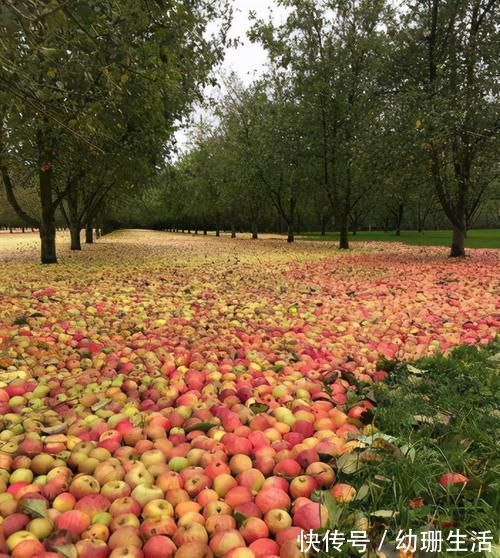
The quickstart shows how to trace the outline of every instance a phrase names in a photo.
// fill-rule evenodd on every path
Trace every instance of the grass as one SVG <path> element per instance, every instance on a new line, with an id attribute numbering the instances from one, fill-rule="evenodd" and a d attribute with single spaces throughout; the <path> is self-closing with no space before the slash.
<path id="1" fill-rule="evenodd" d="M 383 550 L 386 557 L 405 556 L 394 549 L 398 533 L 415 533 L 422 545 L 422 532 L 441 531 L 443 539 L 442 553 L 417 552 L 415 556 L 486 556 L 486 552 L 474 552 L 470 532 L 490 531 L 496 541 L 495 552 L 499 552 L 498 539 L 500 531 L 500 341 L 482 349 L 466 346 L 457 347 L 448 357 L 438 355 L 425 358 L 411 364 L 385 361 L 379 365 L 391 373 L 386 381 L 375 386 L 361 385 L 351 404 L 360 399 L 369 398 L 378 404 L 374 414 L 364 416 L 365 436 L 356 438 L 364 446 L 335 460 L 339 481 L 353 485 L 358 491 L 357 498 L 348 504 L 336 504 L 330 496 L 323 501 L 329 509 L 330 523 L 327 528 L 349 533 L 355 513 L 370 520 L 369 534 L 376 547 L 380 543 L 382 531 L 388 532 Z M 466 535 L 467 552 L 454 553 L 446 550 L 446 541 L 451 529 Z M 450 472 L 460 473 L 469 479 L 468 483 L 443 488 L 438 481 L 441 475 Z M 356 552 L 346 547 L 340 556 L 357 556 Z M 320 552 L 323 557 L 329 554 Z"/>
<path id="2" fill-rule="evenodd" d="M 400 242 L 413 245 L 442 246 L 450 246 L 452 235 L 452 230 L 424 231 L 420 233 L 417 231 L 406 230 L 401 232 L 401 236 L 396 236 L 394 232 L 372 231 L 360 231 L 355 235 L 349 234 L 349 241 L 371 241 Z M 465 244 L 467 248 L 500 248 L 500 229 L 473 229 L 468 232 Z M 340 238 L 338 233 L 329 233 L 324 236 L 316 232 L 310 232 L 299 236 L 299 238 L 310 240 L 336 241 Z"/>

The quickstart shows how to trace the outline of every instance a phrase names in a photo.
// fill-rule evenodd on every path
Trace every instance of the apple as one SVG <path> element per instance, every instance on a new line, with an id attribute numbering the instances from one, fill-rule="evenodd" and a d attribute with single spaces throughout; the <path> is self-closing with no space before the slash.
<path id="1" fill-rule="evenodd" d="M 102 524 L 92 524 L 87 530 L 82 533 L 81 539 L 86 539 L 107 541 L 110 535 L 110 530 L 106 525 Z"/>
<path id="2" fill-rule="evenodd" d="M 229 466 L 232 473 L 236 475 L 244 471 L 251 469 L 253 466 L 251 458 L 247 455 L 236 454 L 232 456 L 229 462 Z"/>
<path id="3" fill-rule="evenodd" d="M 177 529 L 176 522 L 172 517 L 166 516 L 158 516 L 160 517 L 151 518 L 143 520 L 140 524 L 139 533 L 144 539 L 148 539 L 153 536 L 158 535 L 166 535 L 171 536 L 175 534 Z"/>
<path id="4" fill-rule="evenodd" d="M 100 484 L 96 479 L 89 475 L 82 474 L 76 476 L 72 481 L 69 487 L 69 491 L 77 500 L 82 498 L 85 496 L 95 494 L 99 494 L 100 490 Z"/>
<path id="5" fill-rule="evenodd" d="M 468 478 L 461 474 L 452 472 L 451 472 L 440 475 L 439 482 L 440 485 L 446 488 L 454 485 L 458 485 L 465 486 L 469 482 L 469 478 Z"/>
<path id="6" fill-rule="evenodd" d="M 334 482 L 336 477 L 333 468 L 328 464 L 318 461 L 310 464 L 306 469 L 306 475 L 312 477 L 320 487 L 331 486 Z"/>
<path id="7" fill-rule="evenodd" d="M 14 533 L 24 530 L 30 521 L 30 517 L 26 514 L 20 513 L 14 513 L 6 517 L 1 525 L 1 528 L 4 536 L 7 538 Z"/>
<path id="8" fill-rule="evenodd" d="M 125 497 L 131 495 L 131 488 L 128 484 L 121 480 L 117 480 L 113 481 L 109 481 L 103 484 L 101 488 L 101 495 L 107 498 L 111 501 L 113 501 L 119 498 Z"/>
<path id="9" fill-rule="evenodd" d="M 234 529 L 230 529 L 228 530 L 215 532 L 211 538 L 209 545 L 216 558 L 221 558 L 227 554 L 234 548 L 245 547 L 245 540 L 239 531 Z"/>
<path id="10" fill-rule="evenodd" d="M 337 483 L 331 488 L 331 492 L 335 499 L 339 503 L 347 503 L 351 501 L 355 498 L 356 494 L 356 489 L 352 486 L 348 484 L 344 483 Z"/>
<path id="11" fill-rule="evenodd" d="M 135 487 L 132 492 L 131 497 L 139 503 L 143 507 L 148 503 L 154 500 L 163 499 L 164 493 L 159 487 L 142 484 Z"/>
<path id="12" fill-rule="evenodd" d="M 12 550 L 11 555 L 12 558 L 31 558 L 45 551 L 45 549 L 42 543 L 36 539 L 34 540 L 23 540 L 16 544 Z"/>
<path id="13" fill-rule="evenodd" d="M 190 501 L 190 497 L 188 493 L 183 489 L 174 489 L 166 491 L 165 495 L 165 499 L 171 503 L 174 508 L 180 503 L 183 502 Z"/>
<path id="14" fill-rule="evenodd" d="M 213 553 L 209 546 L 205 544 L 194 541 L 183 544 L 179 547 L 175 553 L 175 558 L 213 558 Z"/>
<path id="15" fill-rule="evenodd" d="M 239 530 L 247 544 L 250 544 L 255 541 L 261 539 L 266 539 L 269 535 L 269 528 L 265 521 L 259 518 L 255 517 L 248 517 L 242 524 Z"/>
<path id="16" fill-rule="evenodd" d="M 275 534 L 282 530 L 291 526 L 292 524 L 292 517 L 285 511 L 281 509 L 272 509 L 265 514 L 263 519 L 268 528 L 270 533 Z"/>
<path id="17" fill-rule="evenodd" d="M 118 528 L 114 533 L 112 533 L 108 541 L 109 550 L 113 550 L 119 547 L 136 547 L 141 548 L 143 543 L 138 533 L 138 529 L 133 526 L 126 526 Z"/>
<path id="18" fill-rule="evenodd" d="M 203 512 L 204 517 L 207 518 L 214 515 L 223 515 L 232 513 L 232 508 L 224 501 L 216 501 L 214 502 L 210 502 L 204 507 Z"/>
<path id="19" fill-rule="evenodd" d="M 224 473 L 214 478 L 213 483 L 213 488 L 218 495 L 222 498 L 233 488 L 237 486 L 238 484 L 237 480 L 229 474 Z"/>
<path id="20" fill-rule="evenodd" d="M 329 517 L 328 510 L 323 504 L 312 502 L 302 506 L 295 511 L 293 517 L 293 524 L 307 531 L 320 529 L 322 527 L 326 526 Z"/>
<path id="21" fill-rule="evenodd" d="M 142 514 L 145 519 L 165 516 L 174 517 L 174 509 L 171 503 L 164 499 L 155 499 L 147 503 L 143 508 Z"/>
<path id="22" fill-rule="evenodd" d="M 137 516 L 141 513 L 142 506 L 133 498 L 131 497 L 121 497 L 111 503 L 109 511 L 113 517 L 126 513 L 131 513 Z"/>
<path id="23" fill-rule="evenodd" d="M 199 512 L 202 510 L 202 506 L 198 502 L 190 501 L 185 502 L 181 502 L 175 507 L 174 511 L 176 516 L 180 518 L 187 514 L 191 512 Z"/>
<path id="24" fill-rule="evenodd" d="M 95 468 L 92 474 L 93 476 L 100 485 L 103 485 L 109 482 L 114 481 L 120 481 L 124 479 L 125 473 L 122 465 L 118 459 L 113 458 L 109 458 L 104 461 L 99 463 Z"/>
<path id="25" fill-rule="evenodd" d="M 178 528 L 176 532 L 173 537 L 173 540 L 177 547 L 178 547 L 188 542 L 196 541 L 204 544 L 208 544 L 208 534 L 204 526 L 198 523 L 194 522 L 195 523 L 188 524 Z"/>
<path id="26" fill-rule="evenodd" d="M 191 523 L 198 523 L 204 526 L 205 522 L 205 518 L 201 513 L 192 511 L 194 512 L 189 512 L 180 517 L 177 522 L 177 526 L 183 526 L 187 525 Z"/>
<path id="27" fill-rule="evenodd" d="M 133 468 L 128 471 L 125 475 L 124 479 L 126 483 L 134 489 L 138 486 L 143 485 L 152 485 L 155 480 L 153 476 L 145 467 L 142 463 L 138 462 L 139 463 L 134 464 Z"/>
<path id="28" fill-rule="evenodd" d="M 6 537 L 6 543 L 8 550 L 12 552 L 17 545 L 24 541 L 35 541 L 40 542 L 36 538 L 34 534 L 28 531 L 24 530 L 20 530 Z"/>
<path id="29" fill-rule="evenodd" d="M 253 497 L 251 490 L 245 486 L 236 486 L 228 491 L 224 498 L 225 503 L 233 508 L 241 504 L 252 501 Z"/>
<path id="30" fill-rule="evenodd" d="M 184 488 L 190 497 L 195 497 L 203 490 L 212 486 L 212 479 L 206 475 L 202 474 L 198 474 L 189 478 L 190 479 L 185 480 Z"/>
<path id="31" fill-rule="evenodd" d="M 108 558 L 144 558 L 143 552 L 141 548 L 137 546 L 116 546 L 111 552 Z"/>
<path id="32" fill-rule="evenodd" d="M 53 508 L 62 513 L 73 509 L 75 505 L 77 500 L 71 493 L 67 492 L 63 492 L 54 498 L 52 505 Z"/>
<path id="33" fill-rule="evenodd" d="M 122 527 L 131 526 L 139 528 L 141 524 L 141 521 L 138 516 L 132 513 L 124 513 L 111 518 L 110 529 L 113 532 L 117 530 Z"/>
<path id="34" fill-rule="evenodd" d="M 144 545 L 143 550 L 144 554 L 144 558 L 171 558 L 176 552 L 177 548 L 173 541 L 169 537 L 161 535 L 157 535 L 152 537 L 148 539 Z"/>
<path id="35" fill-rule="evenodd" d="M 56 528 L 59 529 L 66 530 L 77 535 L 79 535 L 89 527 L 90 523 L 90 518 L 86 513 L 76 510 L 70 510 L 62 513 L 56 518 L 55 523 Z"/>
<path id="36" fill-rule="evenodd" d="M 74 507 L 75 510 L 79 510 L 85 512 L 91 519 L 96 513 L 104 512 L 108 510 L 110 506 L 110 501 L 104 496 L 100 494 L 92 494 L 83 497 L 77 501 Z"/>
<path id="37" fill-rule="evenodd" d="M 85 540 L 81 540 L 76 543 L 76 549 L 78 558 L 106 558 L 110 555 L 110 550 L 106 542 L 98 539 L 91 540 L 87 539 Z"/>
<path id="38" fill-rule="evenodd" d="M 279 556 L 279 546 L 276 541 L 268 538 L 261 538 L 263 539 L 256 540 L 249 545 L 249 549 L 253 551 L 256 558 L 266 558 L 270 556 Z"/>
<path id="39" fill-rule="evenodd" d="M 222 514 L 218 515 L 212 515 L 206 518 L 205 523 L 205 528 L 210 535 L 218 531 L 230 530 L 231 529 L 236 529 L 237 524 L 235 519 L 232 515 L 226 514 Z"/>
<path id="40" fill-rule="evenodd" d="M 173 457 L 169 460 L 168 465 L 171 470 L 175 472 L 179 472 L 183 470 L 187 467 L 189 466 L 189 462 L 187 458 L 186 457 L 176 456 L 178 457 Z"/>
<path id="41" fill-rule="evenodd" d="M 284 490 L 263 487 L 259 492 L 255 498 L 255 502 L 263 514 L 264 514 L 273 509 L 280 509 L 287 510 L 290 508 L 291 500 L 287 493 Z"/>
<path id="42" fill-rule="evenodd" d="M 305 475 L 301 475 L 296 477 L 290 482 L 290 486 L 289 488 L 291 497 L 295 499 L 302 496 L 305 497 L 310 497 L 311 493 L 318 488 L 318 484 L 316 480 L 311 476 Z"/>
<path id="43" fill-rule="evenodd" d="M 265 477 L 263 473 L 259 470 L 255 468 L 251 468 L 240 472 L 236 478 L 239 485 L 244 486 L 250 489 L 254 494 L 258 492 L 262 487 L 265 481 Z"/>
<path id="44" fill-rule="evenodd" d="M 54 527 L 53 522 L 46 518 L 34 518 L 27 524 L 26 529 L 35 535 L 37 539 L 42 540 L 49 536 L 49 534 L 53 531 Z"/>

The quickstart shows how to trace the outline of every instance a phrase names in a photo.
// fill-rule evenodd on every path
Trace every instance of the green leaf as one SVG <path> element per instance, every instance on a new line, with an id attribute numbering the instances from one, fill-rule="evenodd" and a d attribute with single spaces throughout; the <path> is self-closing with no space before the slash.
<path id="1" fill-rule="evenodd" d="M 206 433 L 207 432 L 212 428 L 217 426 L 218 425 L 213 423 L 207 422 L 201 422 L 191 426 L 185 430 L 186 434 L 196 430 L 200 430 Z"/>
<path id="2" fill-rule="evenodd" d="M 233 515 L 233 516 L 236 521 L 238 529 L 239 528 L 243 525 L 242 524 L 246 521 L 247 517 L 241 513 L 235 512 Z"/>
<path id="3" fill-rule="evenodd" d="M 339 526 L 340 520 L 344 507 L 336 502 L 334 497 L 330 491 L 323 491 L 323 502 L 326 507 L 328 511 L 329 517 L 329 526 L 332 530 Z"/>
<path id="4" fill-rule="evenodd" d="M 354 499 L 358 501 L 364 500 L 369 494 L 370 492 L 370 488 L 369 484 L 364 483 L 366 484 L 361 485 L 357 492 L 356 496 Z"/>
<path id="5" fill-rule="evenodd" d="M 95 412 L 107 406 L 111 401 L 111 399 L 107 398 L 94 404 L 91 408 L 92 411 Z"/>
<path id="6" fill-rule="evenodd" d="M 44 518 L 49 519 L 47 504 L 45 500 L 36 498 L 27 498 L 22 500 L 21 505 L 22 512 L 28 515 L 33 518 Z"/>
<path id="7" fill-rule="evenodd" d="M 255 403 L 251 405 L 250 404 L 250 409 L 256 414 L 266 413 L 269 409 L 269 408 L 270 407 L 265 404 L 261 403 Z"/>
<path id="8" fill-rule="evenodd" d="M 59 554 L 63 556 L 63 558 L 78 558 L 78 554 L 76 546 L 74 544 L 68 543 L 70 544 L 65 544 L 59 545 L 53 548 L 57 551 L 58 555 Z"/>
<path id="9" fill-rule="evenodd" d="M 383 510 L 379 510 L 370 513 L 371 516 L 381 518 L 395 518 L 398 514 L 399 512 L 392 510 L 387 510 L 381 509 Z"/>
<path id="10" fill-rule="evenodd" d="M 348 475 L 356 473 L 364 466 L 359 457 L 357 453 L 349 453 L 343 455 L 338 458 L 336 463 L 338 471 Z"/>

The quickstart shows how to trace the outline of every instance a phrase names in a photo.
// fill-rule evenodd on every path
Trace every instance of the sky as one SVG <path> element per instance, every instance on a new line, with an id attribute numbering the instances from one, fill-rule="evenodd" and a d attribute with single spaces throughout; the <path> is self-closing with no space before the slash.
<path id="1" fill-rule="evenodd" d="M 272 0 L 233 0 L 233 19 L 229 35 L 231 39 L 239 39 L 239 47 L 227 49 L 225 58 L 220 67 L 214 71 L 217 76 L 227 75 L 234 71 L 245 84 L 249 84 L 263 73 L 267 60 L 267 55 L 264 49 L 258 44 L 252 44 L 246 35 L 250 28 L 249 12 L 254 11 L 258 18 L 268 20 L 270 13 L 269 9 L 272 8 L 272 20 L 277 24 L 284 23 L 286 16 L 286 10 L 281 7 L 277 7 Z M 185 151 L 189 144 L 187 130 L 180 130 L 176 135 L 177 141 L 181 151 Z M 198 108 L 193 111 L 193 118 L 197 119 L 205 113 Z M 208 89 L 207 94 L 212 93 Z"/>
<path id="2" fill-rule="evenodd" d="M 269 8 L 272 7 L 272 15 L 273 21 L 277 24 L 283 23 L 286 16 L 286 12 L 284 8 L 275 6 L 272 0 L 234 0 L 233 4 L 234 8 L 233 21 L 230 33 L 231 38 L 239 37 L 243 44 L 236 49 L 228 49 L 223 65 L 223 70 L 228 71 L 233 70 L 237 72 L 241 79 L 246 83 L 250 83 L 256 76 L 260 74 L 267 60 L 267 56 L 263 48 L 257 44 L 252 44 L 246 36 L 246 32 L 250 29 L 251 25 L 249 18 L 250 9 L 256 13 L 258 18 L 268 19 L 269 15 Z"/>

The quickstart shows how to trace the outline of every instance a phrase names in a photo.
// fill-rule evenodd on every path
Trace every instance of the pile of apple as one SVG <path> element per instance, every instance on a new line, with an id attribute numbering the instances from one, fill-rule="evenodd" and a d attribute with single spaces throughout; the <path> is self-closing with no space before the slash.
<path id="1" fill-rule="evenodd" d="M 314 491 L 330 491 L 339 502 L 349 502 L 357 493 L 352 486 L 337 482 L 331 459 L 352 450 L 357 442 L 350 440 L 363 427 L 358 419 L 373 404 L 367 400 L 346 409 L 347 393 L 353 386 L 327 369 L 320 370 L 306 354 L 296 363 L 279 362 L 268 368 L 243 358 L 212 363 L 185 351 L 155 366 L 145 350 L 138 350 L 136 362 L 99 353 L 99 368 L 91 358 L 78 360 L 81 373 L 75 374 L 75 363 L 66 362 L 38 365 L 29 370 L 10 366 L 0 374 L 0 557 L 27 558 L 108 558 L 267 558 L 271 557 L 290 558 L 301 556 L 298 540 L 300 532 L 323 527 L 329 518 L 326 507 L 311 498 Z M 353 528 L 367 528 L 366 518 L 358 517 Z M 373 380 L 383 379 L 385 372 L 376 372 Z M 325 374 L 329 376 L 329 389 L 325 390 Z"/>

